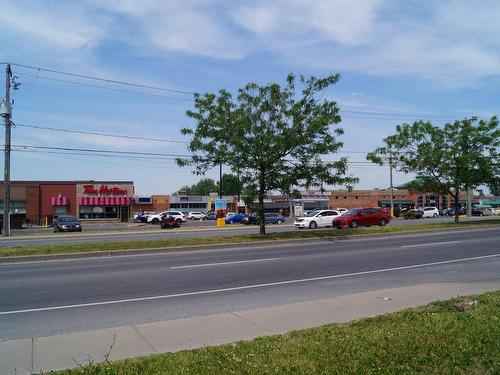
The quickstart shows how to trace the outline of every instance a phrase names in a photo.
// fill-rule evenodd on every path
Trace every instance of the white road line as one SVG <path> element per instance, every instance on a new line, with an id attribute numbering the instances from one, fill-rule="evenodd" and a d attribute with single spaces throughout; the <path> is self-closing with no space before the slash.
<path id="1" fill-rule="evenodd" d="M 206 267 L 224 265 L 240 264 L 251 263 L 261 262 L 272 261 L 280 259 L 281 258 L 263 258 L 265 259 L 244 260 L 240 261 L 220 262 L 216 263 L 196 264 L 192 265 L 176 266 L 170 267 L 170 269 L 180 269 L 191 268 Z"/>
<path id="2" fill-rule="evenodd" d="M 442 245 L 453 244 L 457 243 L 466 242 L 466 240 L 462 240 L 464 241 L 451 241 L 437 242 L 425 243 L 421 244 L 417 244 L 405 245 L 401 246 L 401 248 L 421 247 L 432 246 L 437 246 Z"/>
<path id="3" fill-rule="evenodd" d="M 47 307 L 18 310 L 4 311 L 0 312 L 0 316 L 33 312 L 37 312 L 87 307 L 116 304 L 157 300 L 188 296 L 203 295 L 225 292 L 244 290 L 294 284 L 339 278 L 363 275 L 403 270 L 420 268 L 439 265 L 471 261 L 490 258 L 499 257 L 500 253 L 490 255 L 456 259 L 437 262 L 427 263 L 405 266 L 390 268 L 350 273 L 326 276 L 315 277 L 275 282 L 249 285 L 236 287 L 207 290 L 174 294 L 135 298 L 87 303 Z"/>

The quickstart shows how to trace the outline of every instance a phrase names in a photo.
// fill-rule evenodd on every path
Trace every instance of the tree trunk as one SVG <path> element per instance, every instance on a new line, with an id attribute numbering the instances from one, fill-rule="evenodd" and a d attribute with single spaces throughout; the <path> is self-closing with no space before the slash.
<path id="1" fill-rule="evenodd" d="M 293 210 L 293 204 L 291 194 L 288 196 L 289 204 L 289 217 L 292 221 L 294 215 Z"/>
<path id="2" fill-rule="evenodd" d="M 459 192 L 457 191 L 454 196 L 455 206 L 455 218 L 454 222 L 457 223 L 459 222 L 458 205 L 459 207 Z"/>
<path id="3" fill-rule="evenodd" d="M 260 206 L 258 207 L 259 213 L 259 218 L 260 234 L 265 236 L 266 232 L 265 223 L 264 204 L 264 198 L 265 196 L 263 192 L 259 191 L 258 197 L 259 201 L 258 205 Z"/>

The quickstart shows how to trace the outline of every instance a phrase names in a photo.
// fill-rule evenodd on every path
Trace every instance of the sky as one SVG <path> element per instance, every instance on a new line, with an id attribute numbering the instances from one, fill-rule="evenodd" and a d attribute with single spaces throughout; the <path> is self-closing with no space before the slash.
<path id="1" fill-rule="evenodd" d="M 12 63 L 13 72 L 21 86 L 14 92 L 12 143 L 13 144 L 11 180 L 133 180 L 137 195 L 171 194 L 184 185 L 197 182 L 201 177 L 193 175 L 190 168 L 179 168 L 170 155 L 187 155 L 188 137 L 181 136 L 180 128 L 196 126 L 185 114 L 193 105 L 193 93 L 216 92 L 223 87 L 233 93 L 248 83 L 284 83 L 287 73 L 322 76 L 341 73 L 341 80 L 325 92 L 324 98 L 338 102 L 342 119 L 340 125 L 345 131 L 342 152 L 331 157 L 348 156 L 350 163 L 349 174 L 360 177 L 356 189 L 388 188 L 389 169 L 364 163 L 366 153 L 381 145 L 384 137 L 394 133 L 396 125 L 421 119 L 438 125 L 472 116 L 488 118 L 500 112 L 500 1 L 483 1 L 308 0 L 227 1 L 217 0 L 104 0 L 52 1 L 0 0 L 0 31 L 3 36 L 0 46 L 0 62 Z M 112 157 L 55 148 L 120 151 L 124 153 Z M 414 176 L 394 173 L 394 185 L 404 183 Z M 5 65 L 0 65 L 0 81 L 2 90 Z M 95 77 L 134 85 L 85 78 L 80 76 Z M 216 179 L 219 173 L 215 169 L 206 175 Z"/>

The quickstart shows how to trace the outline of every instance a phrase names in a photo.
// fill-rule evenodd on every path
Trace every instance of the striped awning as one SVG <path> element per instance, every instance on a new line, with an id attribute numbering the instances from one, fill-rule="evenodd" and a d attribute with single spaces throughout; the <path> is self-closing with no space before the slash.
<path id="1" fill-rule="evenodd" d="M 68 205 L 69 201 L 67 197 L 66 196 L 58 195 L 59 196 L 55 196 L 51 197 L 51 205 L 54 206 L 64 206 Z"/>
<path id="2" fill-rule="evenodd" d="M 132 197 L 120 197 L 98 196 L 91 196 L 89 197 L 79 197 L 78 202 L 80 206 L 127 206 L 131 204 Z"/>

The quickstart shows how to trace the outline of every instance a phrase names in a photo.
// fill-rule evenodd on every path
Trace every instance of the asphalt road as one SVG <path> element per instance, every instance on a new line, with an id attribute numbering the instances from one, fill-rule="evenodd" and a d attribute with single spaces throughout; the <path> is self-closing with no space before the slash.
<path id="1" fill-rule="evenodd" d="M 217 250 L 189 251 L 158 254 L 76 259 L 0 264 L 0 341 L 173 319 L 330 297 L 386 288 L 427 283 L 452 282 L 491 282 L 500 284 L 500 231 L 496 228 L 433 233 L 344 239 Z"/>
<path id="2" fill-rule="evenodd" d="M 17 231 L 13 237 L 0 237 L 0 247 L 25 246 L 51 244 L 63 244 L 109 242 L 127 242 L 132 241 L 177 238 L 193 238 L 217 236 L 228 236 L 250 234 L 257 234 L 260 229 L 256 226 L 247 226 L 240 224 L 227 225 L 226 228 L 216 228 L 214 222 L 203 222 L 189 221 L 179 229 L 167 230 L 159 229 L 158 225 L 147 224 L 132 228 L 124 224 L 84 224 L 84 230 L 83 234 L 67 233 L 53 233 L 52 228 L 40 230 L 40 229 Z M 445 223 L 454 221 L 453 217 L 438 217 L 419 220 L 392 220 L 389 226 L 405 226 L 426 223 Z M 267 225 L 268 233 L 298 231 L 289 222 L 281 225 Z M 460 221 L 496 219 L 500 220 L 499 216 L 493 217 L 482 217 L 462 218 Z M 335 230 L 331 228 L 318 229 L 319 230 Z"/>

